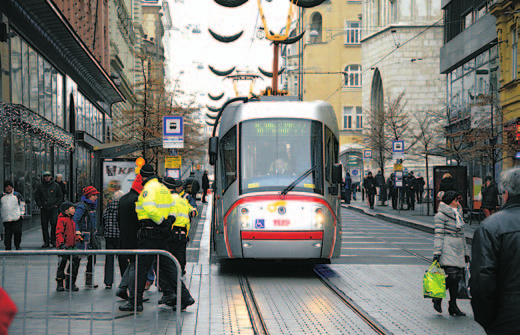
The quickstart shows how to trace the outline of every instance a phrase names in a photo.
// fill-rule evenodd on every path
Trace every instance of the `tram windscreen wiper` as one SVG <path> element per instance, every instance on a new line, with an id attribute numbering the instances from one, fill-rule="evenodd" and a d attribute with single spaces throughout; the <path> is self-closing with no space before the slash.
<path id="1" fill-rule="evenodd" d="M 317 166 L 315 165 L 312 167 L 303 174 L 297 179 L 287 186 L 281 193 L 282 196 L 284 196 L 293 189 L 303 180 L 311 173 L 315 170 Z"/>

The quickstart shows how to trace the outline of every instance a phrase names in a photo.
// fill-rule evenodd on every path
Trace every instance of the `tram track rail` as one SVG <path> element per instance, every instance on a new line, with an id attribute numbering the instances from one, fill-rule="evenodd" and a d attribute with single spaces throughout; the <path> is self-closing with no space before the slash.
<path id="1" fill-rule="evenodd" d="M 246 276 L 242 274 L 238 276 L 239 281 L 248 312 L 253 330 L 255 335 L 270 335 L 266 325 L 257 302 L 255 298 L 254 293 L 250 284 Z"/>

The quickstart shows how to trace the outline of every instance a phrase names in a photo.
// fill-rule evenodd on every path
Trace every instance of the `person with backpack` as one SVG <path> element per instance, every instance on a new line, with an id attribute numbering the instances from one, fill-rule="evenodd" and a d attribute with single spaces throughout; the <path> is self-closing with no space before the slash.
<path id="1" fill-rule="evenodd" d="M 190 172 L 190 176 L 186 179 L 185 184 L 185 189 L 186 193 L 190 195 L 192 199 L 190 199 L 190 203 L 191 205 L 196 207 L 196 195 L 199 191 L 200 187 L 199 181 L 196 179 L 195 174 L 194 172 Z"/>
<path id="2" fill-rule="evenodd" d="M 96 235 L 97 231 L 96 216 L 96 210 L 98 203 L 97 199 L 99 191 L 91 185 L 83 189 L 83 195 L 80 202 L 78 204 L 73 219 L 76 225 L 78 232 L 80 230 L 83 241 L 78 245 L 78 249 L 86 250 L 89 249 L 100 249 L 99 246 Z M 87 257 L 87 264 L 85 276 L 85 284 L 87 288 L 96 288 L 99 286 L 93 283 L 93 267 L 95 264 L 96 260 L 95 256 L 91 255 Z"/>
<path id="3" fill-rule="evenodd" d="M 20 193 L 14 191 L 13 184 L 9 179 L 4 182 L 4 192 L 0 199 L 1 209 L 1 215 L 2 221 L 5 231 L 5 237 L 4 242 L 5 250 L 11 250 L 12 246 L 11 244 L 14 235 L 14 243 L 16 250 L 20 250 L 20 246 L 22 234 L 22 224 L 23 216 L 25 213 L 25 203 L 23 198 Z"/>

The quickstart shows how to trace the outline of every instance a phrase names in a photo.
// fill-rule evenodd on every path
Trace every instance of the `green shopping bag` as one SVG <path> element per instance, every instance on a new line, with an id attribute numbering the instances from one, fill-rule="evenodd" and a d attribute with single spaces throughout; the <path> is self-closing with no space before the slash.
<path id="1" fill-rule="evenodd" d="M 424 298 L 446 298 L 445 274 L 437 261 L 434 261 L 427 271 L 425 272 L 423 280 L 423 294 Z"/>

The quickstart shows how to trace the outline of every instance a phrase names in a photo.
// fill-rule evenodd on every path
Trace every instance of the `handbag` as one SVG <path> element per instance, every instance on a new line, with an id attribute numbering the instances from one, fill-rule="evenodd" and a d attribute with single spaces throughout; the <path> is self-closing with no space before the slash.
<path id="1" fill-rule="evenodd" d="M 425 273 L 423 279 L 423 298 L 446 298 L 445 274 L 443 270 L 437 261 L 434 261 L 429 268 Z"/>
<path id="2" fill-rule="evenodd" d="M 469 283 L 469 279 L 470 275 L 469 270 L 469 265 L 468 263 L 464 269 L 463 274 L 463 275 L 459 281 L 458 284 L 457 299 L 471 299 L 471 296 L 468 283 Z"/>

